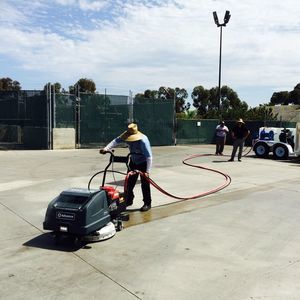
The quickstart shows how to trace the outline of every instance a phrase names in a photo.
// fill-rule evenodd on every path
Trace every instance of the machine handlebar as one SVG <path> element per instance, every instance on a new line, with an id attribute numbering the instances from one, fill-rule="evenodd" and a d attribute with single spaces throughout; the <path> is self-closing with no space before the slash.
<path id="1" fill-rule="evenodd" d="M 129 153 L 128 155 L 124 156 L 117 156 L 114 154 L 114 150 L 107 150 L 101 149 L 100 148 L 99 153 L 104 155 L 108 153 L 110 156 L 109 164 L 108 166 L 112 163 L 126 163 L 124 164 L 128 165 L 129 157 L 134 153 Z"/>
<path id="2" fill-rule="evenodd" d="M 113 152 L 114 154 L 114 150 L 104 150 L 103 148 L 99 150 L 99 153 L 104 155 L 108 153 L 112 155 L 114 155 Z"/>

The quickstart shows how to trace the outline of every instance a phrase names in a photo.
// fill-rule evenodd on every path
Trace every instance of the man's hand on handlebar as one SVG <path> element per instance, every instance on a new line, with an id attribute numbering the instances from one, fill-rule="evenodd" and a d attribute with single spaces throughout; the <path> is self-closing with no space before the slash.
<path id="1" fill-rule="evenodd" d="M 106 154 L 108 151 L 103 148 L 99 150 L 99 153 L 102 154 Z"/>
<path id="2" fill-rule="evenodd" d="M 100 150 L 99 148 L 99 153 L 101 154 L 105 154 L 110 153 L 112 156 L 114 152 L 114 150 L 110 150 L 105 148 L 101 148 Z"/>

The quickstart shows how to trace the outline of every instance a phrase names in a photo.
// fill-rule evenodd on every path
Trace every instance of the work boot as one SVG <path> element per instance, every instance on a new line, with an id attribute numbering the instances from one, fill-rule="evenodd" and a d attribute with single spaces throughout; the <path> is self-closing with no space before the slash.
<path id="1" fill-rule="evenodd" d="M 151 209 L 151 205 L 148 205 L 144 204 L 140 209 L 140 211 L 145 212 Z"/>

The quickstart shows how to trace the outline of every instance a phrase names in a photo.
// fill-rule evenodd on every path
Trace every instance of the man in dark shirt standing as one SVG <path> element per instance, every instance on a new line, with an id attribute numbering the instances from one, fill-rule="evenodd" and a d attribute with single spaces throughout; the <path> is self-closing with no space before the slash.
<path id="1" fill-rule="evenodd" d="M 235 156 L 237 151 L 237 149 L 239 149 L 238 156 L 238 161 L 241 162 L 241 160 L 243 149 L 244 143 L 250 132 L 246 126 L 242 119 L 239 119 L 236 124 L 234 128 L 232 129 L 233 147 L 231 157 L 229 160 L 230 161 L 234 161 Z"/>

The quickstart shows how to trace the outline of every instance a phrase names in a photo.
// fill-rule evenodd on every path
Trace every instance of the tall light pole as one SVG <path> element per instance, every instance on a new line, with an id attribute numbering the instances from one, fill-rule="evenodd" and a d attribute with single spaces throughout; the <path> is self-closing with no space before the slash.
<path id="1" fill-rule="evenodd" d="M 222 27 L 225 27 L 228 22 L 229 22 L 231 15 L 230 16 L 230 11 L 226 10 L 224 18 L 224 23 L 220 24 L 218 18 L 216 11 L 213 12 L 213 15 L 215 23 L 218 26 L 216 27 L 220 27 L 220 44 L 219 63 L 219 74 L 218 91 L 218 109 L 220 112 L 221 94 L 221 67 L 222 49 Z"/>

